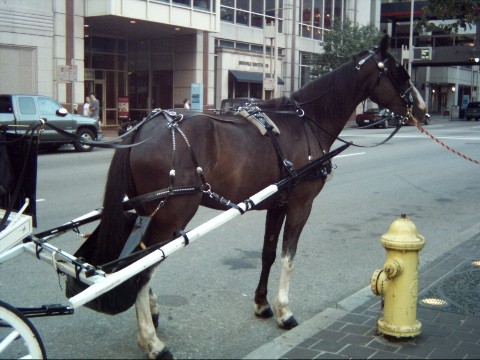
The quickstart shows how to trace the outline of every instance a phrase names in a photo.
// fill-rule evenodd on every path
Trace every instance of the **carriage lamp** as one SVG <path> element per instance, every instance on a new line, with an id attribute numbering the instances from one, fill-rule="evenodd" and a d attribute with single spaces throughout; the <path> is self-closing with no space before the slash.
<path id="1" fill-rule="evenodd" d="M 416 318 L 418 291 L 418 275 L 419 251 L 425 246 L 425 238 L 419 234 L 414 223 L 408 219 L 407 215 L 403 214 L 390 225 L 388 232 L 381 237 L 380 241 L 386 250 L 386 259 L 383 268 L 375 271 L 371 279 L 371 289 L 374 294 L 383 296 L 384 310 L 383 316 L 377 320 L 377 329 L 380 333 L 396 337 L 413 337 L 421 334 L 421 323 Z"/>

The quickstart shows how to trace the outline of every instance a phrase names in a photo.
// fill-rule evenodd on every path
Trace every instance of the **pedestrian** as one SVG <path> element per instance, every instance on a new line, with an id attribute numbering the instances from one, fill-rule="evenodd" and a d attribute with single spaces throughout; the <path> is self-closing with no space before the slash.
<path id="1" fill-rule="evenodd" d="M 91 93 L 90 98 L 91 101 L 89 106 L 89 110 L 90 116 L 94 118 L 98 118 L 99 116 L 99 102 L 96 97 L 94 93 Z"/>
<path id="2" fill-rule="evenodd" d="M 85 97 L 85 101 L 83 105 L 83 115 L 86 116 L 90 116 L 89 110 L 90 104 L 90 98 L 91 97 L 87 96 Z"/>
<path id="3" fill-rule="evenodd" d="M 183 101 L 183 105 L 184 105 L 183 107 L 188 110 L 190 110 L 189 99 L 187 98 L 186 97 Z"/>

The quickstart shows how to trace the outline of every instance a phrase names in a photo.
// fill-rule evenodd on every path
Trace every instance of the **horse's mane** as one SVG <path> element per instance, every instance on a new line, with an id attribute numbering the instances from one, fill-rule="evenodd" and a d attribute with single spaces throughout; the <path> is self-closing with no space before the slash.
<path id="1" fill-rule="evenodd" d="M 308 83 L 298 90 L 292 93 L 291 97 L 282 97 L 269 100 L 262 103 L 262 108 L 273 108 L 276 110 L 283 110 L 288 107 L 292 110 L 293 106 L 292 98 L 301 106 L 312 102 L 316 102 L 315 112 L 322 114 L 322 117 L 337 117 L 345 112 L 345 110 L 350 107 L 345 103 L 353 99 L 352 95 L 352 82 L 354 78 L 355 70 L 354 64 L 358 62 L 358 58 L 364 56 L 368 52 L 364 52 L 357 55 L 350 61 L 342 65 L 336 69 L 317 78 Z M 351 114 L 345 114 L 346 117 Z M 322 101 L 314 101 L 318 99 Z"/>

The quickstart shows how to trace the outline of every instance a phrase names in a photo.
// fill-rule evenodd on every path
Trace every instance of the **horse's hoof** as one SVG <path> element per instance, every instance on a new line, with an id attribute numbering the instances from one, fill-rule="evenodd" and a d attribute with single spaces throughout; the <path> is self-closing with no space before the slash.
<path id="1" fill-rule="evenodd" d="M 158 355 L 157 353 L 156 359 L 160 360 L 163 359 L 174 359 L 174 357 L 173 355 L 167 347 L 165 347 Z"/>
<path id="2" fill-rule="evenodd" d="M 158 328 L 159 322 L 159 314 L 152 314 L 152 318 L 153 324 L 156 330 Z"/>
<path id="3" fill-rule="evenodd" d="M 294 317 L 293 316 L 289 318 L 282 322 L 282 326 L 281 327 L 286 330 L 289 330 L 299 325 L 298 324 L 298 323 Z"/>
<path id="4" fill-rule="evenodd" d="M 274 314 L 271 308 L 269 307 L 268 307 L 264 309 L 259 313 L 255 313 L 255 314 L 257 317 L 266 318 L 271 318 Z"/>

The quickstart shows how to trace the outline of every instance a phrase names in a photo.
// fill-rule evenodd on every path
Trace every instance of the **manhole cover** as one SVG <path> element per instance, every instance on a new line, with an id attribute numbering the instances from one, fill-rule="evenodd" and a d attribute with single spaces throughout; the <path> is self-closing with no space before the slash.
<path id="1" fill-rule="evenodd" d="M 476 265 L 477 261 L 472 260 L 461 266 L 432 287 L 420 293 L 418 299 L 419 306 L 426 308 L 435 309 L 459 313 L 469 315 L 480 315 L 480 266 Z"/>

